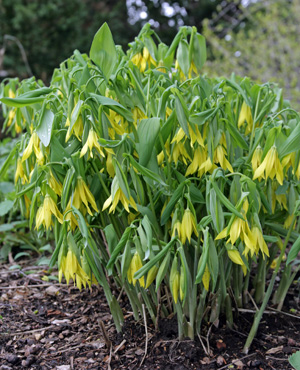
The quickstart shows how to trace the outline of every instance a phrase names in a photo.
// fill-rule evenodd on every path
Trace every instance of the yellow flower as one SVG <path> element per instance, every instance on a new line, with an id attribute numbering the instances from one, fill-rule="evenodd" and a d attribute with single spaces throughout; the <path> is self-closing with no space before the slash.
<path id="1" fill-rule="evenodd" d="M 138 212 L 136 204 L 132 196 L 131 195 L 129 200 L 124 194 L 120 187 L 116 192 L 113 199 L 112 200 L 112 195 L 106 200 L 103 206 L 102 211 L 106 210 L 110 205 L 109 213 L 113 212 L 114 213 L 118 203 L 120 200 L 123 205 L 125 209 L 130 214 L 129 205 L 133 208 Z"/>
<path id="2" fill-rule="evenodd" d="M 115 172 L 112 159 L 112 153 L 110 152 L 108 152 L 106 159 L 106 167 L 107 171 L 111 178 L 114 178 L 115 174 Z"/>
<path id="3" fill-rule="evenodd" d="M 71 129 L 70 128 L 70 119 L 68 116 L 67 118 L 65 126 L 68 127 L 69 127 L 66 135 L 65 142 L 67 142 L 70 138 L 73 132 L 79 141 L 81 141 L 81 139 L 83 132 L 83 120 L 81 115 L 80 113 L 76 121 L 73 125 Z M 76 103 L 71 113 L 71 118 L 76 107 Z"/>
<path id="4" fill-rule="evenodd" d="M 30 139 L 28 144 L 23 153 L 22 159 L 22 163 L 23 162 L 28 159 L 30 155 L 31 155 L 33 151 L 35 155 L 38 163 L 39 165 L 43 165 L 44 159 L 44 157 L 40 148 L 40 140 L 36 132 L 33 132 Z"/>
<path id="5" fill-rule="evenodd" d="M 207 292 L 209 289 L 210 273 L 209 271 L 208 264 L 206 264 L 204 273 L 202 278 L 202 282 L 205 289 Z"/>
<path id="6" fill-rule="evenodd" d="M 148 68 L 150 68 L 152 63 L 153 66 L 156 66 L 157 64 L 155 60 L 152 57 L 149 51 L 146 47 L 144 47 L 142 53 L 140 52 L 134 55 L 131 60 L 140 70 L 142 72 L 144 72 L 147 66 L 147 62 L 148 64 Z"/>
<path id="7" fill-rule="evenodd" d="M 175 305 L 176 303 L 177 305 L 179 292 L 180 284 L 180 275 L 179 271 L 176 271 L 175 276 L 172 282 L 171 289 L 172 294 L 174 301 Z"/>
<path id="8" fill-rule="evenodd" d="M 225 155 L 227 155 L 227 153 L 225 149 L 224 149 L 222 145 L 218 145 L 216 149 L 215 148 L 214 156 L 213 160 L 215 164 L 219 163 L 221 167 L 225 170 L 227 169 L 231 172 L 233 172 L 232 166 L 226 158 Z"/>
<path id="9" fill-rule="evenodd" d="M 259 249 L 262 253 L 264 259 L 264 255 L 265 255 L 269 257 L 269 253 L 267 245 L 264 240 L 263 235 L 259 227 L 255 225 L 252 229 L 252 234 L 255 241 L 255 245 L 256 255 L 259 251 Z"/>
<path id="10" fill-rule="evenodd" d="M 277 149 L 275 145 L 273 145 L 268 152 L 260 166 L 258 167 L 254 173 L 253 179 L 261 178 L 265 178 L 267 179 L 268 177 L 272 179 L 276 176 L 277 181 L 282 185 L 283 183 L 283 167 L 278 157 L 278 154 Z"/>
<path id="11" fill-rule="evenodd" d="M 158 270 L 159 269 L 155 266 L 154 266 L 148 271 L 147 276 L 145 288 L 146 290 L 149 287 L 156 277 Z"/>
<path id="12" fill-rule="evenodd" d="M 59 282 L 61 282 L 62 276 L 64 274 L 66 281 L 68 285 L 71 278 L 72 279 L 74 283 L 75 286 L 75 282 L 77 286 L 81 291 L 82 285 L 86 288 L 86 284 L 87 282 L 90 286 L 90 278 L 83 269 L 79 263 L 77 259 L 75 254 L 69 248 L 67 255 L 62 257 L 59 269 Z"/>
<path id="13" fill-rule="evenodd" d="M 48 182 L 49 180 L 49 185 L 54 192 L 58 195 L 61 196 L 62 192 L 62 184 L 58 181 L 56 179 L 51 171 L 50 172 L 50 176 Z"/>
<path id="14" fill-rule="evenodd" d="M 9 98 L 10 98 L 14 99 L 15 97 L 15 93 L 10 87 L 8 94 Z"/>
<path id="15" fill-rule="evenodd" d="M 238 251 L 236 250 L 228 250 L 227 252 L 230 259 L 236 264 L 238 264 L 242 266 L 244 265 L 244 263 Z"/>
<path id="16" fill-rule="evenodd" d="M 15 109 L 11 109 L 9 112 L 8 117 L 7 128 L 8 126 L 9 128 L 12 123 L 15 117 L 16 113 L 16 108 L 13 108 Z"/>
<path id="17" fill-rule="evenodd" d="M 30 214 L 30 209 L 31 201 L 26 194 L 24 194 L 25 208 L 26 208 L 25 217 L 28 218 L 29 218 Z"/>
<path id="18" fill-rule="evenodd" d="M 255 150 L 253 154 L 251 162 L 254 173 L 260 165 L 261 163 L 262 152 L 263 154 L 262 148 L 258 145 Z"/>
<path id="19" fill-rule="evenodd" d="M 196 236 L 198 236 L 198 234 L 195 217 L 188 207 L 184 213 L 181 225 L 180 232 L 180 238 L 183 244 L 187 241 L 186 240 L 187 238 L 190 244 L 191 238 L 192 233 L 193 235 L 193 231 Z"/>
<path id="20" fill-rule="evenodd" d="M 225 238 L 229 236 L 226 242 L 234 245 L 239 238 L 244 244 L 245 248 L 243 254 L 247 255 L 250 251 L 252 255 L 257 252 L 256 246 L 261 240 L 258 241 L 249 227 L 248 222 L 241 219 L 242 218 L 235 217 L 230 227 L 225 228 L 220 232 L 216 238 L 216 240 Z M 249 205 L 247 198 L 243 204 L 242 212 L 246 218 Z M 263 250 L 263 246 L 262 247 Z"/>
<path id="21" fill-rule="evenodd" d="M 47 194 L 44 199 L 43 205 L 39 207 L 39 208 L 36 215 L 36 229 L 39 229 L 40 225 L 44 225 L 44 228 L 49 229 L 53 225 L 52 216 L 52 215 L 55 216 L 58 221 L 62 224 L 63 222 L 63 217 L 59 210 L 58 209 L 56 204 L 49 194 Z"/>
<path id="22" fill-rule="evenodd" d="M 249 134 L 252 130 L 253 120 L 252 116 L 251 109 L 245 102 L 243 102 L 240 113 L 238 121 L 238 128 L 239 128 L 243 125 L 246 120 L 247 123 L 246 132 L 244 133 Z"/>
<path id="23" fill-rule="evenodd" d="M 17 183 L 18 179 L 21 178 L 22 182 L 22 184 L 25 184 L 25 182 L 28 182 L 28 179 L 25 173 L 23 168 L 21 159 L 19 157 L 17 161 L 17 166 L 15 176 L 15 183 Z"/>
<path id="24" fill-rule="evenodd" d="M 184 143 L 180 142 L 176 144 L 173 147 L 172 158 L 176 165 L 180 156 L 181 158 L 185 165 L 187 164 L 187 160 L 191 161 L 191 159 L 185 148 Z"/>
<path id="25" fill-rule="evenodd" d="M 102 157 L 106 157 L 105 156 L 98 142 L 98 136 L 96 132 L 92 129 L 89 132 L 89 134 L 87 140 L 85 144 L 82 148 L 80 155 L 80 157 L 84 156 L 87 152 L 88 148 L 90 151 L 90 157 L 94 158 L 93 157 L 92 149 L 95 148 L 99 153 Z"/>
<path id="26" fill-rule="evenodd" d="M 289 229 L 289 227 L 290 227 L 294 216 L 293 215 L 289 215 L 286 219 L 284 223 L 284 227 L 285 229 Z M 295 222 L 294 228 L 295 230 L 296 224 Z"/>
<path id="27" fill-rule="evenodd" d="M 141 259 L 137 251 L 135 253 L 132 259 L 128 270 L 127 273 L 128 282 L 134 286 L 136 285 L 137 279 L 134 278 L 134 274 L 143 266 L 142 263 Z M 143 277 L 139 279 L 139 282 L 141 287 L 145 287 L 145 281 L 144 277 Z"/>
<path id="28" fill-rule="evenodd" d="M 177 220 L 174 224 L 172 232 L 172 238 L 176 236 L 176 232 L 180 240 L 181 234 L 181 225 L 180 221 Z"/>

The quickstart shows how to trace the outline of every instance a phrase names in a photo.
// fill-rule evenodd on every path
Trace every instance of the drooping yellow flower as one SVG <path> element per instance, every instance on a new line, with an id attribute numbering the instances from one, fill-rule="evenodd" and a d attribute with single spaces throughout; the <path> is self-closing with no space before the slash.
<path id="1" fill-rule="evenodd" d="M 62 184 L 57 180 L 56 179 L 52 172 L 50 170 L 50 176 L 48 181 L 49 185 L 54 192 L 58 195 L 61 196 L 63 187 L 62 188 Z"/>
<path id="2" fill-rule="evenodd" d="M 25 217 L 28 218 L 29 218 L 30 214 L 30 209 L 31 201 L 26 194 L 24 194 L 25 208 L 26 208 Z"/>
<path id="3" fill-rule="evenodd" d="M 221 145 L 218 145 L 214 152 L 214 156 L 213 160 L 215 164 L 217 164 L 219 163 L 221 167 L 225 170 L 227 170 L 228 169 L 232 174 L 233 170 L 233 169 L 226 157 L 227 155 L 226 149 Z"/>
<path id="4" fill-rule="evenodd" d="M 158 271 L 158 267 L 156 266 L 154 266 L 148 271 L 147 276 L 145 288 L 146 290 L 149 287 L 156 277 Z"/>
<path id="5" fill-rule="evenodd" d="M 284 223 L 284 227 L 285 229 L 289 229 L 289 227 L 290 227 L 294 217 L 294 215 L 289 215 L 286 219 Z M 295 230 L 296 224 L 295 222 L 294 228 Z"/>
<path id="6" fill-rule="evenodd" d="M 252 131 L 253 120 L 252 116 L 251 109 L 245 102 L 243 102 L 240 113 L 238 121 L 238 128 L 239 128 L 243 125 L 246 120 L 247 124 L 245 133 L 248 134 Z"/>
<path id="7" fill-rule="evenodd" d="M 187 241 L 185 240 L 188 239 L 189 243 L 190 243 L 193 232 L 197 236 L 199 235 L 198 234 L 196 222 L 195 217 L 189 208 L 187 208 L 184 213 L 181 224 L 180 231 L 180 239 L 183 244 Z"/>
<path id="8" fill-rule="evenodd" d="M 207 151 L 206 153 L 206 158 L 207 158 L 202 164 L 200 167 L 198 175 L 199 175 L 200 178 L 203 174 L 204 173 L 208 173 L 206 172 L 212 173 L 214 169 L 218 168 L 217 167 L 211 160 L 210 156 L 207 155 Z"/>
<path id="9" fill-rule="evenodd" d="M 25 184 L 25 182 L 28 182 L 28 179 L 24 171 L 22 164 L 22 160 L 19 158 L 18 157 L 17 164 L 15 175 L 15 182 L 16 184 L 19 178 L 22 180 L 22 184 Z"/>
<path id="10" fill-rule="evenodd" d="M 134 286 L 136 285 L 137 279 L 134 278 L 134 274 L 143 266 L 142 263 L 141 259 L 137 251 L 135 253 L 131 261 L 129 268 L 127 272 L 127 276 L 128 282 Z M 145 287 L 145 282 L 144 275 L 143 277 L 139 279 L 139 282 L 141 287 Z"/>
<path id="11" fill-rule="evenodd" d="M 238 264 L 242 266 L 244 266 L 244 263 L 238 251 L 233 249 L 231 250 L 227 250 L 228 255 L 231 260 L 236 264 Z"/>
<path id="12" fill-rule="evenodd" d="M 112 159 L 112 153 L 110 152 L 107 153 L 106 162 L 106 167 L 107 171 L 111 178 L 113 178 L 115 176 L 115 172 Z"/>
<path id="13" fill-rule="evenodd" d="M 15 97 L 16 96 L 14 91 L 10 88 L 8 94 L 9 98 L 10 98 L 14 99 Z"/>
<path id="14" fill-rule="evenodd" d="M 260 166 L 258 167 L 254 173 L 253 179 L 256 179 L 265 178 L 265 179 L 269 178 L 273 179 L 275 176 L 280 185 L 284 184 L 283 183 L 283 167 L 278 157 L 277 147 L 274 144 L 269 150 Z"/>
<path id="15" fill-rule="evenodd" d="M 148 118 L 145 114 L 140 108 L 136 107 L 135 106 L 132 112 L 133 114 L 133 123 L 136 128 L 137 128 L 137 124 L 140 120 Z"/>
<path id="16" fill-rule="evenodd" d="M 228 237 L 226 243 L 229 243 L 233 245 L 237 242 L 239 238 L 243 243 L 245 248 L 244 253 L 246 256 L 250 252 L 252 256 L 256 251 L 256 246 L 257 242 L 253 234 L 248 225 L 248 221 L 237 217 L 235 217 L 230 227 L 225 227 L 218 235 L 215 239 L 218 240 Z M 249 204 L 247 199 L 244 199 L 243 207 L 241 211 L 245 218 L 248 210 Z"/>
<path id="17" fill-rule="evenodd" d="M 251 162 L 253 171 L 255 172 L 260 165 L 261 163 L 262 153 L 263 153 L 262 149 L 260 145 L 258 145 L 255 150 L 253 154 Z"/>
<path id="18" fill-rule="evenodd" d="M 187 160 L 190 161 L 191 161 L 191 159 L 185 147 L 183 142 L 179 142 L 174 145 L 172 153 L 172 158 L 176 165 L 180 157 L 181 159 L 185 165 L 187 164 Z"/>
<path id="19" fill-rule="evenodd" d="M 55 216 L 58 221 L 62 224 L 63 222 L 63 217 L 58 208 L 56 204 L 49 194 L 47 194 L 44 199 L 43 205 L 39 207 L 39 208 L 36 215 L 36 229 L 38 229 L 42 225 L 47 229 L 51 228 L 53 224 L 52 216 Z"/>
<path id="20" fill-rule="evenodd" d="M 30 155 L 31 155 L 33 151 L 35 155 L 38 163 L 39 165 L 43 165 L 44 161 L 44 157 L 42 152 L 40 148 L 40 140 L 36 132 L 33 132 L 27 146 L 23 152 L 22 161 L 23 162 L 28 159 Z"/>
<path id="21" fill-rule="evenodd" d="M 179 220 L 177 220 L 174 224 L 172 231 L 172 238 L 173 238 L 177 235 L 179 238 L 180 240 L 181 234 L 181 224 Z"/>
<path id="22" fill-rule="evenodd" d="M 179 271 L 176 271 L 175 274 L 174 278 L 171 285 L 171 291 L 174 301 L 175 304 L 177 304 L 178 300 L 179 293 L 180 287 L 180 275 Z"/>
<path id="23" fill-rule="evenodd" d="M 208 264 L 206 264 L 204 273 L 202 278 L 202 282 L 205 289 L 207 292 L 209 289 L 210 273 L 209 271 Z"/>
<path id="24" fill-rule="evenodd" d="M 112 200 L 112 195 L 106 200 L 103 206 L 102 211 L 106 210 L 110 205 L 109 213 L 113 212 L 114 213 L 119 201 L 122 203 L 125 209 L 130 214 L 129 205 L 133 208 L 138 212 L 138 210 L 135 202 L 132 196 L 128 199 L 124 194 L 120 187 L 118 189 L 115 194 L 113 199 Z"/>
<path id="25" fill-rule="evenodd" d="M 259 227 L 255 225 L 252 229 L 252 234 L 254 238 L 255 242 L 255 250 L 257 255 L 260 250 L 262 253 L 263 257 L 263 259 L 265 255 L 269 257 L 269 251 L 267 245 L 264 240 L 263 235 L 260 228 Z"/>
<path id="26" fill-rule="evenodd" d="M 295 153 L 293 153 L 295 152 L 291 153 L 287 155 L 283 158 L 281 162 L 284 169 L 285 167 L 287 171 L 290 167 L 294 168 L 295 160 Z"/>
<path id="27" fill-rule="evenodd" d="M 72 279 L 75 285 L 81 290 L 83 284 L 84 288 L 86 288 L 86 286 L 87 282 L 90 286 L 90 278 L 83 269 L 78 261 L 76 255 L 71 251 L 73 250 L 69 249 L 67 255 L 62 257 L 59 269 L 59 281 L 60 283 L 62 279 L 62 275 L 64 275 L 67 283 L 68 285 L 71 278 Z"/>
<path id="28" fill-rule="evenodd" d="M 102 157 L 106 157 L 105 156 L 98 142 L 98 136 L 96 132 L 92 129 L 89 132 L 89 134 L 86 142 L 82 148 L 80 155 L 80 157 L 84 156 L 87 152 L 88 148 L 90 150 L 89 154 L 91 158 L 93 158 L 93 154 L 92 149 L 95 148 L 99 153 Z"/>
<path id="29" fill-rule="evenodd" d="M 152 57 L 149 51 L 146 47 L 144 47 L 142 53 L 140 52 L 134 55 L 131 60 L 138 68 L 139 66 L 140 71 L 143 72 L 146 70 L 147 65 L 148 63 L 148 68 L 151 68 L 151 64 L 152 65 L 155 67 L 157 64 L 155 60 Z"/>
<path id="30" fill-rule="evenodd" d="M 68 127 L 68 130 L 66 135 L 65 142 L 67 142 L 70 138 L 73 133 L 74 133 L 78 140 L 81 141 L 81 139 L 83 132 L 83 120 L 81 114 L 79 114 L 76 121 L 73 125 L 71 129 L 70 126 L 70 119 L 68 116 L 66 122 L 65 127 Z M 76 107 L 76 105 L 75 105 L 72 111 L 71 116 L 71 118 L 73 114 Z"/>
<path id="31" fill-rule="evenodd" d="M 84 215 L 86 214 L 86 210 L 92 217 L 93 214 L 89 206 L 89 203 L 95 212 L 99 212 L 93 195 L 86 184 L 82 177 L 78 175 L 77 181 L 73 195 L 70 199 L 66 207 L 65 213 L 67 213 L 65 217 L 66 220 L 70 221 L 71 229 L 74 229 L 78 224 L 76 219 L 72 212 L 68 212 L 71 210 L 71 206 L 73 206 L 77 209 Z"/>

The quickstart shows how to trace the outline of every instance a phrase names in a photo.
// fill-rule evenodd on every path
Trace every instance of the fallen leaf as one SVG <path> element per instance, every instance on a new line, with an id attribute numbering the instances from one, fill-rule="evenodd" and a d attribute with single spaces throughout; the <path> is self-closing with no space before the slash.
<path id="1" fill-rule="evenodd" d="M 235 360 L 231 362 L 233 363 L 231 364 L 233 364 L 240 370 L 242 370 L 245 365 L 244 364 L 241 360 Z"/>
<path id="2" fill-rule="evenodd" d="M 52 285 L 50 286 L 45 290 L 46 294 L 53 296 L 57 296 L 59 294 L 59 290 L 56 286 Z"/>
<path id="3" fill-rule="evenodd" d="M 217 365 L 220 366 L 221 366 L 225 363 L 226 365 L 226 362 L 223 356 L 218 356 L 216 360 Z"/>
<path id="4" fill-rule="evenodd" d="M 69 365 L 63 365 L 59 366 L 56 366 L 56 370 L 71 370 L 71 366 Z"/>
<path id="5" fill-rule="evenodd" d="M 280 347 L 276 347 L 272 348 L 265 353 L 267 354 L 278 354 L 276 353 L 282 352 L 283 348 L 283 346 L 278 346 Z"/>
<path id="6" fill-rule="evenodd" d="M 221 340 L 217 340 L 216 342 L 216 345 L 218 349 L 224 349 L 226 348 L 226 344 L 222 341 L 224 340 L 219 339 Z"/>
<path id="7" fill-rule="evenodd" d="M 58 320 L 60 319 L 56 319 L 52 321 L 51 320 L 51 324 L 57 325 L 59 326 L 67 324 L 70 324 L 71 321 L 68 319 L 64 319 Z"/>

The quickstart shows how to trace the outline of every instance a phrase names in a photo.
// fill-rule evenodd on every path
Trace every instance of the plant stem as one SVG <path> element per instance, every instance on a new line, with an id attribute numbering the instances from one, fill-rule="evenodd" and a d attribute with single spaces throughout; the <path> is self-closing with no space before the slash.
<path id="1" fill-rule="evenodd" d="M 282 259 L 283 257 L 288 243 L 296 220 L 296 216 L 293 216 L 293 219 L 289 229 L 283 246 L 281 250 L 280 256 L 278 257 L 277 264 L 273 272 L 271 280 L 259 311 L 256 312 L 252 326 L 244 347 L 243 352 L 247 354 L 254 338 L 256 334 L 262 317 L 265 309 L 272 293 L 276 277 L 278 273 Z"/>

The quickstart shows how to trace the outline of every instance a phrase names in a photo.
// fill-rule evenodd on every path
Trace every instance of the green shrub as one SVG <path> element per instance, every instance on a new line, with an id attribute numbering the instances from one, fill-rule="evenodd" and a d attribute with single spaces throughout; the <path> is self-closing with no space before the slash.
<path id="1" fill-rule="evenodd" d="M 88 286 L 96 280 L 103 286 L 117 329 L 121 330 L 123 314 L 110 288 L 112 284 L 127 295 L 137 321 L 145 306 L 152 322 L 176 312 L 180 338 L 199 334 L 203 320 L 214 322 L 224 313 L 229 326 L 233 324 L 232 305 L 240 307 L 247 304 L 249 287 L 253 287 L 255 301 L 262 304 L 245 348 L 249 348 L 283 259 L 288 241 L 295 242 L 287 258 L 286 274 L 289 282 L 293 273 L 291 266 L 300 248 L 298 204 L 299 197 L 300 158 L 299 143 L 300 134 L 299 115 L 283 101 L 281 90 L 272 84 L 255 84 L 249 78 L 211 79 L 199 75 L 206 58 L 205 39 L 192 27 L 182 27 L 169 47 L 161 43 L 147 24 L 125 54 L 114 42 L 109 27 L 105 23 L 94 37 L 89 56 L 77 52 L 54 71 L 50 87 L 41 87 L 32 80 L 21 82 L 14 99 L 9 97 L 9 86 L 2 84 L 2 103 L 14 110 L 17 123 L 27 130 L 6 163 L 16 160 L 16 185 L 20 204 L 29 215 L 30 225 L 40 231 L 54 229 L 56 245 L 51 264 L 58 262 L 60 279 L 72 280 L 79 288 Z M 273 267 L 272 279 L 266 292 L 266 273 Z M 284 298 L 285 291 L 275 297 L 279 304 Z"/>

